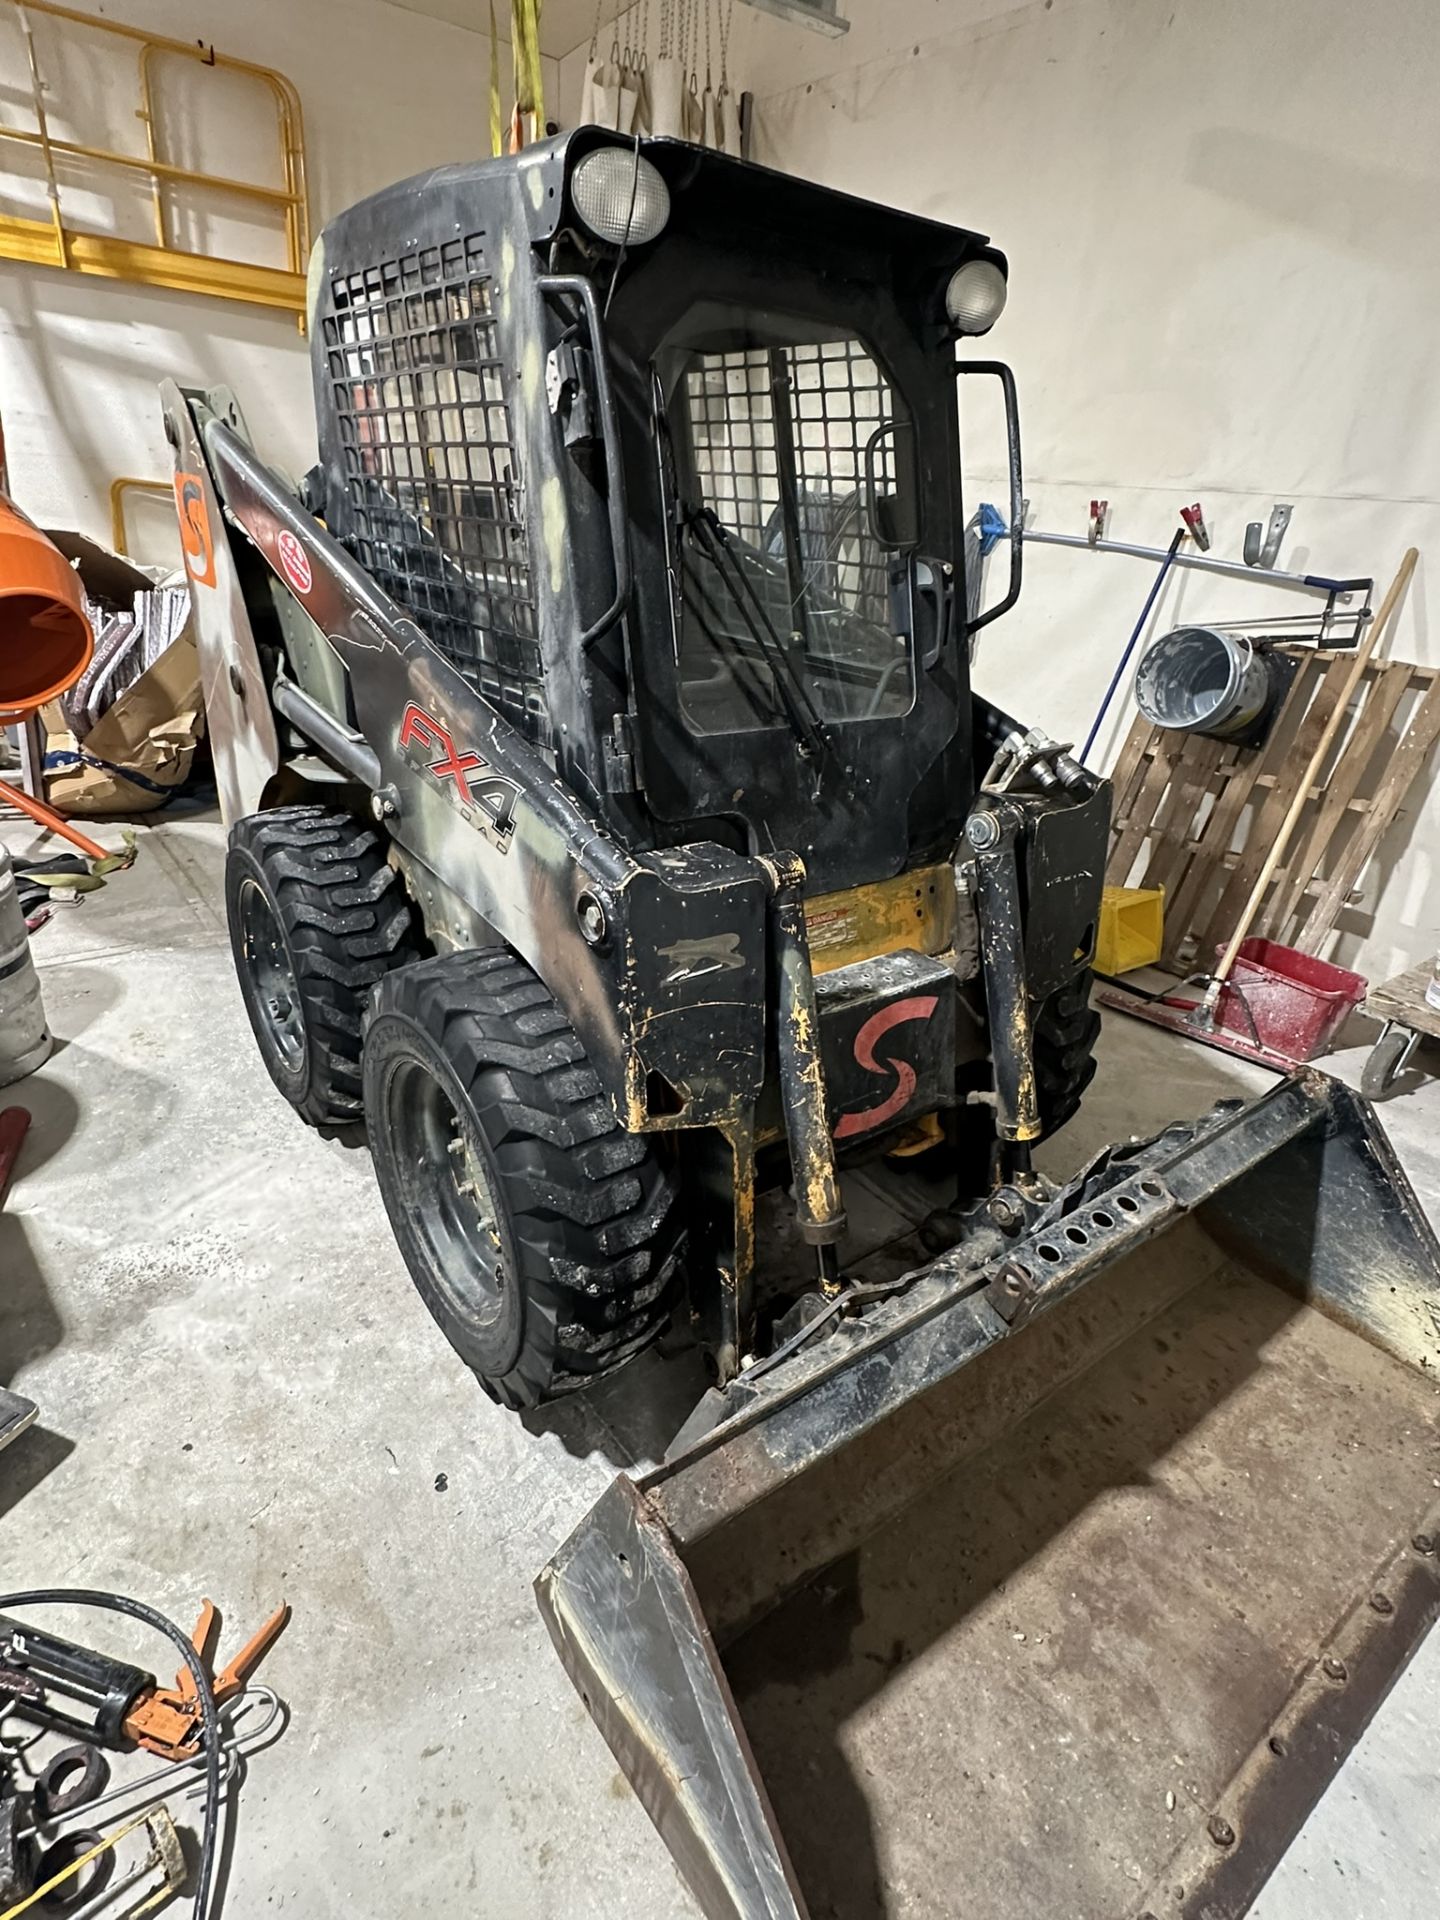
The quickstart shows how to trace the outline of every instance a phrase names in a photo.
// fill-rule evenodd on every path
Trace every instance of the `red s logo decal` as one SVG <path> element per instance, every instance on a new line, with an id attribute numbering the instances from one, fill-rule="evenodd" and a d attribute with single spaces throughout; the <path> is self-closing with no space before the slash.
<path id="1" fill-rule="evenodd" d="M 903 1111 L 915 1092 L 918 1077 L 914 1066 L 906 1060 L 877 1061 L 874 1050 L 877 1042 L 894 1027 L 912 1021 L 929 1020 L 939 1003 L 937 996 L 915 996 L 894 1002 L 882 1008 L 863 1024 L 855 1038 L 854 1058 L 869 1073 L 895 1075 L 895 1089 L 878 1106 L 842 1116 L 832 1132 L 837 1140 L 874 1130 Z"/>

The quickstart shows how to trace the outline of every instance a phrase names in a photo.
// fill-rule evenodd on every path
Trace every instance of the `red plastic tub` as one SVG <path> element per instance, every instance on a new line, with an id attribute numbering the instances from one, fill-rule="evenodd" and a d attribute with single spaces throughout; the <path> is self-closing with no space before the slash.
<path id="1" fill-rule="evenodd" d="M 1362 976 L 1266 938 L 1245 939 L 1218 1003 L 1218 1024 L 1247 1043 L 1299 1062 L 1310 1061 L 1326 1051 L 1349 1012 L 1365 999 L 1369 982 Z"/>

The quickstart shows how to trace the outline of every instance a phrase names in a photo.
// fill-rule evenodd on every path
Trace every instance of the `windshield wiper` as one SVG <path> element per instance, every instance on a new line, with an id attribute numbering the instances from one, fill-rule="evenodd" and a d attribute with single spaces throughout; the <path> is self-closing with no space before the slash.
<path id="1" fill-rule="evenodd" d="M 725 584 L 755 646 L 769 668 L 788 723 L 804 758 L 817 760 L 827 747 L 827 733 L 801 674 L 797 671 L 765 608 L 733 550 L 730 535 L 711 508 L 705 505 L 686 514 L 686 527 L 698 548 L 710 558 Z"/>

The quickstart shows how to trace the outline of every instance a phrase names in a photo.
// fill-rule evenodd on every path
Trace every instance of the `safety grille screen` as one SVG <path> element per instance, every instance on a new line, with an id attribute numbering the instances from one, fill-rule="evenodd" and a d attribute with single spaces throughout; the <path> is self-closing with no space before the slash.
<path id="1" fill-rule="evenodd" d="M 895 486 L 895 402 L 880 369 L 856 338 L 707 354 L 686 375 L 697 482 L 704 502 L 722 522 L 759 551 L 780 559 L 786 550 L 778 447 L 786 449 L 795 474 L 796 514 L 805 583 L 811 591 L 863 618 L 884 624 L 888 616 L 889 571 L 885 555 L 869 534 L 864 515 L 867 448 L 874 487 L 884 493 Z"/>
<path id="2" fill-rule="evenodd" d="M 803 317 L 749 312 L 709 302 L 683 321 L 666 344 L 662 377 L 678 362 L 667 413 L 677 495 L 678 590 L 675 613 L 681 698 L 689 725 L 702 735 L 786 726 L 808 749 L 822 724 L 897 718 L 914 700 L 913 639 L 914 604 L 904 530 L 914 499 L 914 440 L 908 410 L 861 339 L 845 335 L 806 339 Z"/>
<path id="3" fill-rule="evenodd" d="M 350 515 L 348 545 L 355 557 L 480 691 L 533 739 L 550 747 L 520 482 L 480 235 L 471 235 L 331 279 L 331 311 L 324 319 L 324 343 L 338 421 Z"/>

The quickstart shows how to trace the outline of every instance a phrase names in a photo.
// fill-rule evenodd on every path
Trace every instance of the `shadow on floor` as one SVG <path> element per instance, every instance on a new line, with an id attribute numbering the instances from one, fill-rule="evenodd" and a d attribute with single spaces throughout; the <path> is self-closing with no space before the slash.
<path id="1" fill-rule="evenodd" d="M 0 1342 L 0 1386 L 14 1386 L 20 1370 L 54 1350 L 61 1342 L 65 1329 L 29 1241 L 22 1216 L 0 1211 Z"/>
<path id="2" fill-rule="evenodd" d="M 42 988 L 52 1009 L 51 1022 L 56 1032 L 56 1055 L 62 1052 L 125 1000 L 125 981 L 116 969 L 73 961 L 53 969 L 46 965 L 44 950 L 37 950 L 35 956 L 41 972 Z"/>
<path id="3" fill-rule="evenodd" d="M 0 1108 L 18 1106 L 30 1112 L 30 1123 L 8 1188 L 8 1199 L 0 1194 L 0 1206 L 15 1206 L 22 1182 L 57 1154 L 74 1135 L 80 1120 L 80 1106 L 70 1089 L 40 1072 L 10 1085 L 0 1086 Z M 0 1260 L 0 1277 L 5 1275 L 4 1263 Z"/>
<path id="4" fill-rule="evenodd" d="M 660 1459 L 711 1382 L 701 1353 L 684 1335 L 674 1335 L 641 1354 L 617 1372 L 566 1398 L 519 1415 L 531 1435 L 553 1435 L 573 1457 L 587 1458 L 598 1452 L 619 1471 L 637 1471 Z"/>
<path id="5" fill-rule="evenodd" d="M 79 1105 L 68 1089 L 39 1075 L 0 1089 L 0 1107 L 22 1106 L 31 1117 L 7 1191 L 0 1191 L 0 1387 L 11 1387 L 22 1369 L 58 1347 L 65 1330 L 30 1241 L 23 1215 L 13 1210 L 16 1192 L 23 1192 L 23 1182 L 68 1142 L 79 1120 Z M 36 1422 L 0 1451 L 0 1519 L 4 1516 L 74 1450 L 74 1442 Z"/>
<path id="6" fill-rule="evenodd" d="M 0 1451 L 0 1519 L 1 1521 L 75 1451 L 75 1442 L 37 1422 Z M 12 1567 L 6 1570 L 12 1576 L 16 1570 Z"/>
<path id="7" fill-rule="evenodd" d="M 28 1239 L 22 1216 L 0 1210 L 0 1387 L 12 1386 L 21 1370 L 59 1345 L 65 1330 Z M 0 1451 L 0 1519 L 5 1516 L 74 1450 L 74 1442 L 36 1422 Z"/>
<path id="8" fill-rule="evenodd" d="M 356 1121 L 341 1125 L 321 1125 L 316 1130 L 322 1139 L 347 1151 L 368 1151 L 368 1135 L 363 1121 Z"/>
<path id="9" fill-rule="evenodd" d="M 79 1119 L 78 1103 L 67 1088 L 34 1075 L 13 1087 L 0 1088 L 0 1106 L 19 1106 L 29 1113 L 30 1121 L 6 1192 L 0 1192 L 0 1385 L 12 1385 L 19 1369 L 53 1350 L 63 1337 L 64 1326 L 54 1305 L 27 1230 L 24 1214 L 15 1209 L 24 1196 L 25 1181 L 68 1142 Z"/>

